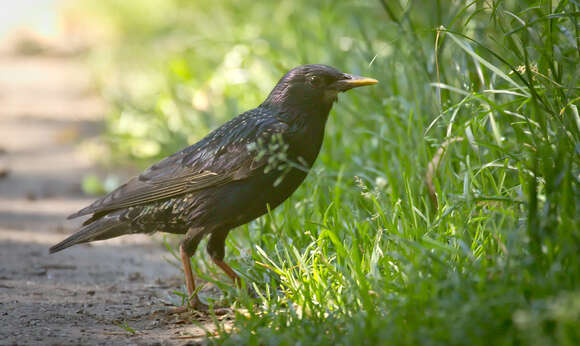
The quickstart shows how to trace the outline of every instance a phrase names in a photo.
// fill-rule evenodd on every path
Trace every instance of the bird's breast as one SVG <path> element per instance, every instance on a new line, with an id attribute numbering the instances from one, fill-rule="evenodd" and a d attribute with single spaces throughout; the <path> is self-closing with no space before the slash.
<path id="1" fill-rule="evenodd" d="M 308 168 L 312 167 L 320 151 L 323 142 L 324 134 L 324 124 L 314 124 L 304 130 L 299 132 L 289 139 L 289 156 L 299 162 L 299 163 L 303 161 L 308 164 Z"/>

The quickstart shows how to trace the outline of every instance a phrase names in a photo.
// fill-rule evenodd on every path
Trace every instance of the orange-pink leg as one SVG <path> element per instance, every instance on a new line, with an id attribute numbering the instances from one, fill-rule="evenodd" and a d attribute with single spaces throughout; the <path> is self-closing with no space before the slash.
<path id="1" fill-rule="evenodd" d="M 205 305 L 200 301 L 196 291 L 195 283 L 192 271 L 190 257 L 182 246 L 180 246 L 180 253 L 185 275 L 186 283 L 189 299 L 189 306 L 197 310 L 205 310 Z"/>
<path id="2" fill-rule="evenodd" d="M 241 287 L 241 281 L 239 277 L 228 264 L 221 260 L 214 258 L 212 258 L 215 264 L 221 268 L 235 284 L 239 287 Z"/>

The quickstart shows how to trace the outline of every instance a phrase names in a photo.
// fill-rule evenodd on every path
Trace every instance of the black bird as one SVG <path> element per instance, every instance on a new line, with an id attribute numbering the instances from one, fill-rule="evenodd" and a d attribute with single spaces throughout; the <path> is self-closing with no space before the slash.
<path id="1" fill-rule="evenodd" d="M 225 240 L 230 230 L 265 214 L 269 208 L 273 209 L 287 199 L 301 184 L 318 155 L 323 139 L 326 120 L 339 92 L 362 86 L 376 84 L 377 80 L 343 73 L 329 66 L 316 64 L 296 67 L 284 75 L 261 105 L 234 118 L 212 132 L 198 142 L 162 160 L 87 207 L 69 216 L 69 219 L 92 214 L 79 231 L 51 248 L 51 254 L 77 244 L 112 238 L 127 234 L 163 232 L 185 235 L 179 245 L 191 306 L 198 308 L 203 307 L 196 294 L 190 259 L 203 236 L 210 235 L 207 249 L 214 262 L 235 282 L 239 284 L 239 276 L 223 261 L 225 250 Z"/>

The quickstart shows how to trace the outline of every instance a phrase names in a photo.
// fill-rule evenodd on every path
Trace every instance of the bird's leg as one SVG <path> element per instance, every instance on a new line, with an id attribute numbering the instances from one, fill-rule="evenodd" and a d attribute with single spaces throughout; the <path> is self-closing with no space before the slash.
<path id="1" fill-rule="evenodd" d="M 238 287 L 241 287 L 241 282 L 240 278 L 226 262 L 217 258 L 212 258 L 215 264 L 219 266 L 230 278 Z"/>
<path id="2" fill-rule="evenodd" d="M 241 282 L 240 278 L 227 263 L 224 262 L 223 259 L 225 255 L 225 240 L 229 232 L 229 231 L 212 233 L 211 237 L 208 243 L 207 249 L 214 263 L 222 269 L 238 287 L 241 287 Z"/>
<path id="3" fill-rule="evenodd" d="M 191 258 L 195 252 L 200 241 L 203 235 L 200 231 L 200 229 L 194 228 L 189 230 L 181 241 L 179 246 L 181 259 L 184 271 L 189 300 L 188 305 L 194 309 L 199 310 L 205 310 L 207 307 L 200 301 L 196 291 L 195 283 L 191 266 Z"/>
<path id="4" fill-rule="evenodd" d="M 186 282 L 187 291 L 190 298 L 195 294 L 195 282 L 193 276 L 191 265 L 191 257 L 185 250 L 183 245 L 180 245 L 180 250 L 181 260 L 183 265 Z M 195 297 L 197 300 L 197 295 Z"/>

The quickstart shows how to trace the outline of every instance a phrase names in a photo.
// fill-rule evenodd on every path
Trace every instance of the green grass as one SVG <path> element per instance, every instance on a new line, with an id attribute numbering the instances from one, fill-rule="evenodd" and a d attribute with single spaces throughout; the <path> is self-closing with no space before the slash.
<path id="1" fill-rule="evenodd" d="M 196 141 L 225 120 L 260 103 L 279 76 L 289 68 L 305 63 L 327 63 L 345 71 L 378 78 L 381 84 L 342 95 L 330 116 L 323 149 L 305 184 L 281 208 L 232 232 L 227 242 L 227 259 L 259 295 L 256 299 L 216 280 L 224 275 L 207 262 L 205 250 L 194 256 L 200 277 L 216 283 L 225 291 L 219 302 L 237 307 L 233 330 L 227 331 L 218 324 L 219 334 L 209 342 L 231 344 L 576 344 L 580 339 L 580 190 L 580 117 L 578 113 L 580 69 L 579 7 L 576 1 L 292 1 L 256 3 L 248 1 L 84 1 L 83 5 L 111 34 L 114 44 L 95 48 L 90 56 L 100 86 L 112 106 L 105 133 L 114 150 L 114 162 L 126 160 L 144 165 Z M 431 193 L 425 178 L 430 164 L 433 168 Z"/>

